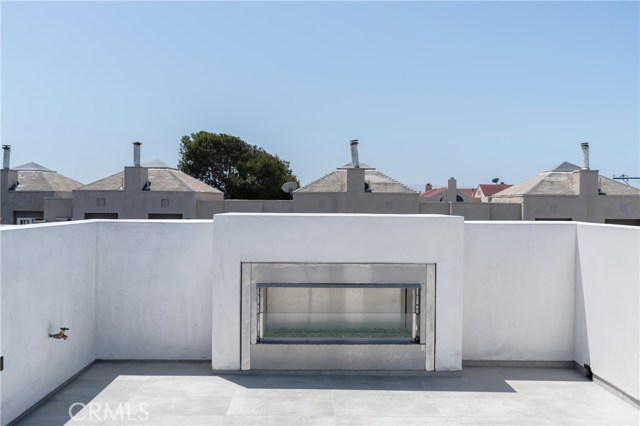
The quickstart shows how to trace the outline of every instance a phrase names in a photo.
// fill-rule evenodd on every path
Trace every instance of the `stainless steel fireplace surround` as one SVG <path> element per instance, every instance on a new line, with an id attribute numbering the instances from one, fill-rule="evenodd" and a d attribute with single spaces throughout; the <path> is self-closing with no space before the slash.
<path id="1" fill-rule="evenodd" d="M 435 264 L 261 263 L 242 263 L 241 352 L 241 369 L 247 370 L 435 370 Z"/>

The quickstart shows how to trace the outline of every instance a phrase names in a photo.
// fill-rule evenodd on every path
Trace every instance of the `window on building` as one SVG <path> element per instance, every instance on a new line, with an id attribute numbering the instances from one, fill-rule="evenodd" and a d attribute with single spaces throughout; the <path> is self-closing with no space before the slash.
<path id="1" fill-rule="evenodd" d="M 182 219 L 182 214 L 158 213 L 149 213 L 148 215 L 148 219 Z"/>
<path id="2" fill-rule="evenodd" d="M 84 215 L 84 219 L 118 219 L 118 213 L 85 213 Z"/>
<path id="3" fill-rule="evenodd" d="M 615 224 L 619 225 L 636 226 L 640 226 L 640 219 L 605 219 L 605 224 Z"/>
<path id="4" fill-rule="evenodd" d="M 40 211 L 14 211 L 14 219 L 13 223 L 20 225 L 36 223 L 43 222 L 44 220 L 44 212 Z"/>

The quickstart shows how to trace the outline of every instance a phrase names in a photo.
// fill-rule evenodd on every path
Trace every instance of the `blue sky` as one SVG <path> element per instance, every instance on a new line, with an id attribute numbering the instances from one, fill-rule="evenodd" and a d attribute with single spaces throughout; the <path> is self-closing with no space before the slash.
<path id="1" fill-rule="evenodd" d="M 456 176 L 460 186 L 474 186 L 496 177 L 513 184 L 566 160 L 581 164 L 580 142 L 591 143 L 591 166 L 606 176 L 626 174 L 640 177 L 639 2 L 239 2 L 1 2 L 1 142 L 12 145 L 12 165 L 35 161 L 86 184 L 111 174 L 132 163 L 131 141 L 141 140 L 143 161 L 158 159 L 176 165 L 181 136 L 200 130 L 233 134 L 289 161 L 303 185 L 350 161 L 349 139 L 360 138 L 360 160 L 407 184 L 445 186 L 447 177 Z"/>

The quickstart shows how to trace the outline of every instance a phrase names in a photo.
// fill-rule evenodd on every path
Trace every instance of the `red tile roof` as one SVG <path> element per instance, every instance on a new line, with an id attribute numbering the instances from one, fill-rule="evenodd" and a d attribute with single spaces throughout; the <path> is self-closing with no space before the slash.
<path id="1" fill-rule="evenodd" d="M 421 193 L 420 196 L 427 197 L 433 197 L 443 192 L 446 192 L 447 188 L 445 187 L 441 188 L 438 188 L 427 191 Z"/>
<path id="2" fill-rule="evenodd" d="M 479 187 L 483 194 L 488 197 L 493 195 L 514 185 L 504 184 L 480 184 Z"/>

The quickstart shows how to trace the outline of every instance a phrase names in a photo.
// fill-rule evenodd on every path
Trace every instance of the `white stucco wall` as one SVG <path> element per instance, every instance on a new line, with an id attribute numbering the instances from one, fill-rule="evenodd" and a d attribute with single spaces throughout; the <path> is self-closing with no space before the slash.
<path id="1" fill-rule="evenodd" d="M 484 222 L 465 222 L 463 359 L 470 360 L 573 361 L 574 322 L 574 270 L 575 224 L 564 223 Z"/>
<path id="2" fill-rule="evenodd" d="M 457 370 L 463 360 L 571 361 L 590 364 L 594 373 L 638 400 L 640 368 L 640 228 L 576 223 L 462 222 L 461 217 L 412 215 L 340 215 L 224 214 L 211 221 L 92 221 L 0 228 L 0 346 L 6 363 L 0 382 L 2 424 L 7 423 L 95 359 L 211 359 L 214 369 L 239 369 L 239 295 L 241 262 L 437 263 L 436 324 L 436 370 Z M 62 326 L 70 327 L 68 341 L 47 338 Z"/>
<path id="3" fill-rule="evenodd" d="M 94 222 L 51 225 L 34 225 L 1 229 L 2 256 L 0 265 L 2 310 L 1 315 L 2 333 L 1 337 L 5 368 L 2 374 L 2 425 L 7 423 L 71 377 L 95 359 L 95 259 L 96 247 Z M 48 334 L 58 333 L 60 327 L 70 327 L 67 341 L 49 338 Z"/>
<path id="4" fill-rule="evenodd" d="M 2 424 L 9 422 L 96 359 L 211 359 L 211 289 L 212 221 L 88 221 L 58 224 L 4 227 L 0 233 L 1 337 L 5 366 L 2 376 Z M 65 341 L 48 338 L 48 334 L 57 332 L 61 326 L 69 327 L 69 339 Z"/>
<path id="5" fill-rule="evenodd" d="M 593 373 L 612 384 L 636 399 L 640 398 L 640 229 L 636 227 L 588 224 L 577 224 L 576 267 L 576 333 L 575 360 L 581 364 L 590 364 Z"/>
<path id="6" fill-rule="evenodd" d="M 97 231 L 99 252 L 97 264 L 98 308 L 98 335 L 97 359 L 211 359 L 211 345 L 212 221 L 99 221 Z"/>
<path id="7" fill-rule="evenodd" d="M 461 217 L 416 215 L 276 214 L 226 214 L 215 216 L 213 240 L 213 326 L 212 367 L 217 370 L 240 370 L 240 266 L 242 262 L 325 263 L 437 263 L 436 294 L 436 371 L 457 370 L 461 369 L 462 309 L 462 262 L 463 222 Z"/>

